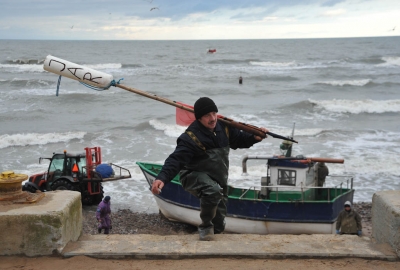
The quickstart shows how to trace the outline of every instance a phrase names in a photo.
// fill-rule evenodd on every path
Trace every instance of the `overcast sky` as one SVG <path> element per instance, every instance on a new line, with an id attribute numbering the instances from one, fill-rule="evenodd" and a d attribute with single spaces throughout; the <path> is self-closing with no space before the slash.
<path id="1" fill-rule="evenodd" d="M 398 36 L 400 32 L 400 0 L 256 0 L 252 1 L 240 0 L 81 0 L 0 0 L 0 39 L 46 39 L 79 40 L 83 39 L 98 40 L 142 40 L 217 39 L 243 39 L 300 38 L 352 37 L 379 36 Z"/>

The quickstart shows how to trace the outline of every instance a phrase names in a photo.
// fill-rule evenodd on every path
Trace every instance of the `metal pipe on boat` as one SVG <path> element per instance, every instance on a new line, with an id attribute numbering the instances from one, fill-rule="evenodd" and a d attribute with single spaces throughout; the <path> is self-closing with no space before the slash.
<path id="1" fill-rule="evenodd" d="M 248 175 L 247 170 L 247 160 L 252 159 L 261 159 L 259 160 L 263 159 L 266 160 L 272 158 L 269 156 L 251 156 L 245 155 L 242 160 L 242 175 L 244 175 L 244 176 Z"/>
<path id="2" fill-rule="evenodd" d="M 247 160 L 252 159 L 260 159 L 266 160 L 275 158 L 281 160 L 306 160 L 308 159 L 315 162 L 335 163 L 344 163 L 344 161 L 343 159 L 323 158 L 317 158 L 319 157 L 314 158 L 310 158 L 302 157 L 304 158 L 292 157 L 287 157 L 283 158 L 267 156 L 251 156 L 245 155 L 242 160 L 242 174 L 243 176 L 247 176 L 248 175 L 247 170 Z"/>

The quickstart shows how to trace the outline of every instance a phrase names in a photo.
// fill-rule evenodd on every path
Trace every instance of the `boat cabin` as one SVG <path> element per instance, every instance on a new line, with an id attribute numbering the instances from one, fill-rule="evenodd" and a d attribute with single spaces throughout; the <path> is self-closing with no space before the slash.
<path id="1" fill-rule="evenodd" d="M 260 196 L 261 198 L 275 200 L 280 192 L 281 199 L 288 196 L 294 200 L 300 199 L 305 200 L 315 200 L 315 194 L 314 189 L 310 189 L 310 187 L 316 187 L 318 183 L 317 174 L 318 176 L 318 167 L 315 163 L 301 162 L 304 160 L 295 160 L 297 161 L 288 160 L 268 159 L 267 163 L 268 167 L 267 176 L 261 178 L 261 189 Z"/>

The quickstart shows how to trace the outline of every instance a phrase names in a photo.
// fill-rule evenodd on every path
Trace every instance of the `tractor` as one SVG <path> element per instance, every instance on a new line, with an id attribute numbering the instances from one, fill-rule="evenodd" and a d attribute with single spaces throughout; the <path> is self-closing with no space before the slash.
<path id="1" fill-rule="evenodd" d="M 58 190 L 66 190 L 77 191 L 81 193 L 82 204 L 91 205 L 100 203 L 103 197 L 103 189 L 102 182 L 131 178 L 131 175 L 129 170 L 112 163 L 101 163 L 101 147 L 85 147 L 85 153 L 77 154 L 71 154 L 64 150 L 64 153 L 54 153 L 51 158 L 39 158 L 39 165 L 45 159 L 50 161 L 47 171 L 30 176 L 28 181 L 24 183 L 22 190 L 34 193 L 38 190 L 42 192 Z M 116 170 L 120 174 L 115 174 Z"/>

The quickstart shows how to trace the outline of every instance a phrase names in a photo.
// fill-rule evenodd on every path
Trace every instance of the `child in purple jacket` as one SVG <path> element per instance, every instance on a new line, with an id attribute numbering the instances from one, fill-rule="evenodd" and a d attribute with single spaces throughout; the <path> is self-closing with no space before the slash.
<path id="1" fill-rule="evenodd" d="M 98 224 L 98 233 L 101 233 L 102 229 L 104 229 L 104 234 L 109 234 L 109 230 L 111 229 L 111 220 L 110 216 L 111 212 L 111 207 L 110 196 L 106 196 L 103 201 L 101 201 L 97 208 L 96 215 L 96 217 L 99 223 Z"/>

